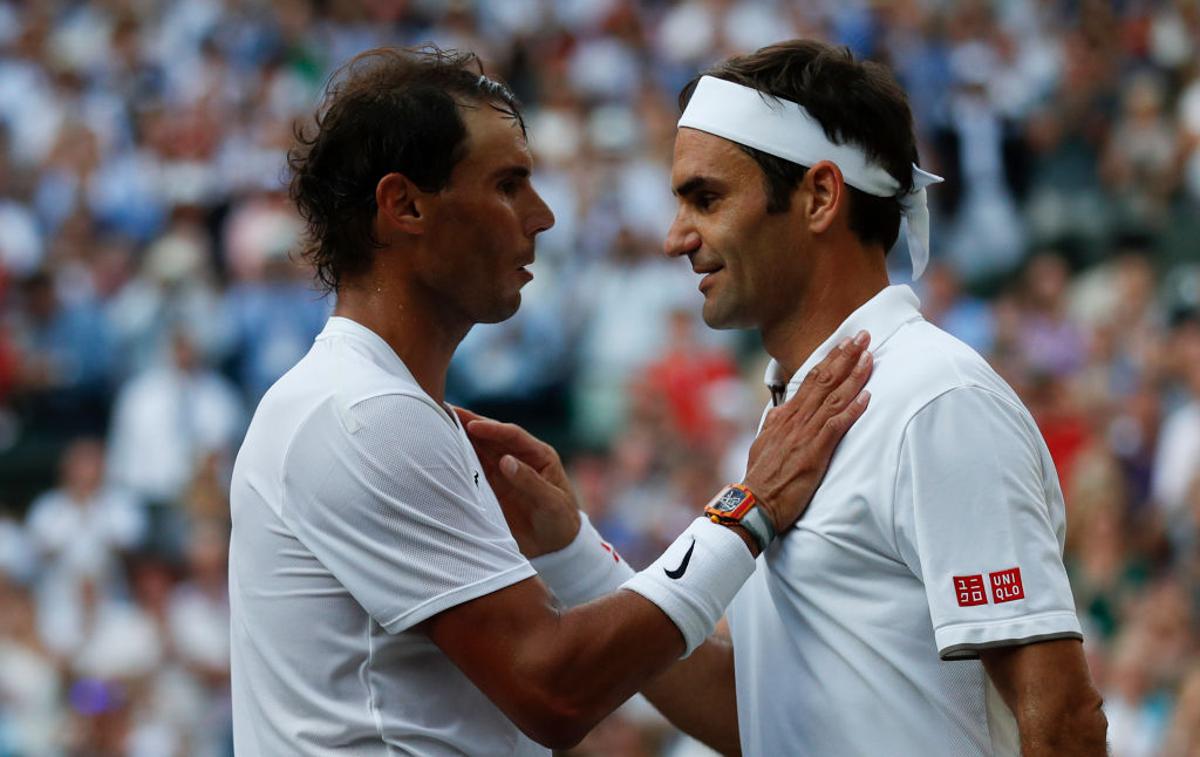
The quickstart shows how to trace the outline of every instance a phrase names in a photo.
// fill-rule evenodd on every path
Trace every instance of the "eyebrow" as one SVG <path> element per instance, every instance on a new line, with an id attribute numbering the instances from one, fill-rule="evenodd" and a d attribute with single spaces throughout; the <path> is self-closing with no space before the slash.
<path id="1" fill-rule="evenodd" d="M 511 165 L 500 168 L 493 172 L 493 177 L 497 179 L 502 178 L 514 178 L 523 179 L 531 177 L 531 167 L 524 165 Z"/>
<path id="2" fill-rule="evenodd" d="M 673 189 L 673 194 L 679 197 L 686 197 L 700 190 L 708 187 L 717 183 L 714 179 L 701 175 L 695 175 L 677 185 Z"/>

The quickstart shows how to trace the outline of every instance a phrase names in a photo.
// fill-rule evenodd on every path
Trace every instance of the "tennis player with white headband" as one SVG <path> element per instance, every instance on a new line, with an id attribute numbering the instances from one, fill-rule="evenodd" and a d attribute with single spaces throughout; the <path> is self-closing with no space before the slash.
<path id="1" fill-rule="evenodd" d="M 756 89 L 711 76 L 702 76 L 699 81 L 678 125 L 712 134 L 803 166 L 811 166 L 826 159 L 837 164 L 847 185 L 873 196 L 897 199 L 908 226 L 907 242 L 911 258 L 914 280 L 921 276 L 929 260 L 929 220 L 926 187 L 944 180 L 912 164 L 912 190 L 902 193 L 900 182 L 867 156 L 862 148 L 850 143 L 837 144 L 826 135 L 824 127 L 799 104 L 780 98 L 773 98 Z"/>
<path id="2" fill-rule="evenodd" d="M 917 151 L 908 99 L 886 69 L 821 43 L 795 40 L 723 61 L 685 88 L 671 174 L 679 208 L 665 243 L 666 254 L 686 259 L 700 278 L 704 319 L 711 328 L 756 328 L 771 359 L 766 379 L 776 405 L 793 395 L 815 365 L 848 337 L 869 331 L 876 367 L 870 379 L 871 408 L 846 435 L 803 518 L 777 536 L 765 532 L 756 568 L 727 610 L 732 639 L 710 638 L 643 691 L 676 725 L 718 749 L 753 755 L 1104 755 L 1106 722 L 1082 652 L 1080 628 L 1063 562 L 1064 503 L 1052 460 L 1034 422 L 1016 395 L 976 352 L 921 318 L 918 299 L 908 286 L 889 286 L 885 257 L 906 218 L 915 276 L 924 270 L 930 243 L 925 188 L 941 179 L 916 167 Z M 557 460 L 516 427 L 476 420 L 469 428 L 484 459 L 510 452 L 532 464 L 509 478 L 501 500 L 519 544 L 563 603 L 581 604 L 625 581 L 587 521 L 576 530 L 572 498 Z M 653 565 L 623 584 L 657 604 L 690 638 L 710 622 L 717 604 L 681 603 L 675 575 L 700 570 L 720 593 L 744 579 L 740 562 L 718 565 L 704 535 L 690 529 Z M 762 531 L 743 510 L 744 492 L 733 486 L 708 510 L 715 519 Z M 556 520 L 575 541 L 546 538 Z"/>

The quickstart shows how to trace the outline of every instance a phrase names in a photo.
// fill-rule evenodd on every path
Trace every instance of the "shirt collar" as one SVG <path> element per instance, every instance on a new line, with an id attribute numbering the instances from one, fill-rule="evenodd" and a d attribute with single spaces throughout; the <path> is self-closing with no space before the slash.
<path id="1" fill-rule="evenodd" d="M 795 393 L 809 370 L 829 354 L 838 343 L 864 329 L 871 334 L 871 349 L 876 350 L 904 324 L 922 317 L 919 311 L 920 301 L 908 285 L 893 285 L 882 290 L 852 313 L 808 358 L 790 379 L 783 374 L 783 369 L 776 360 L 771 359 L 767 367 L 764 379 L 776 404 Z"/>
<path id="2" fill-rule="evenodd" d="M 387 371 L 415 383 L 415 379 L 407 367 L 393 349 L 383 338 L 367 327 L 349 318 L 341 316 L 331 316 L 323 329 L 317 337 L 317 341 L 336 336 L 348 337 L 367 347 L 370 352 Z"/>
<path id="3" fill-rule="evenodd" d="M 378 365 L 391 374 L 399 377 L 409 383 L 431 402 L 438 403 L 424 391 L 403 361 L 388 343 L 379 335 L 367 327 L 351 319 L 341 316 L 331 316 L 322 331 L 317 337 L 317 341 L 336 336 L 349 337 L 365 347 L 376 360 Z M 449 420 L 454 427 L 462 431 L 462 427 L 450 403 L 439 403 L 449 416 Z"/>

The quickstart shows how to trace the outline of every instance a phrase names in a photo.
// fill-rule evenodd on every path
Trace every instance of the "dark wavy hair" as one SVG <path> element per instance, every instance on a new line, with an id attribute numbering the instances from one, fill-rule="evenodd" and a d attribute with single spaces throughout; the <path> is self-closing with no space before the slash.
<path id="1" fill-rule="evenodd" d="M 424 191 L 435 192 L 444 188 L 453 169 L 465 154 L 466 127 L 460 109 L 486 104 L 516 119 L 524 134 L 525 128 L 517 100 L 507 86 L 484 75 L 481 62 L 473 53 L 426 46 L 418 48 L 378 48 L 361 53 L 333 73 L 313 123 L 296 126 L 296 145 L 289 151 L 290 195 L 307 226 L 301 255 L 314 266 L 316 279 L 326 291 L 336 291 L 347 276 L 358 275 L 369 268 L 374 251 L 381 246 L 371 231 L 376 212 L 375 189 L 381 177 L 394 172 L 402 174 Z"/>
<path id="2" fill-rule="evenodd" d="M 800 104 L 821 124 L 829 138 L 837 144 L 854 143 L 899 181 L 902 194 L 912 190 L 911 165 L 918 162 L 912 115 L 906 95 L 887 68 L 877 63 L 856 61 L 849 50 L 810 40 L 792 40 L 726 59 L 696 76 L 682 90 L 678 99 L 681 110 L 686 107 L 701 76 L 708 75 L 751 87 L 769 95 Z M 864 244 L 880 243 L 886 252 L 893 246 L 899 233 L 900 209 L 897 199 L 877 197 L 850 187 L 849 225 Z M 768 200 L 767 212 L 784 212 L 789 208 L 791 193 L 803 178 L 808 168 L 744 145 L 738 145 L 755 160 L 763 172 Z"/>

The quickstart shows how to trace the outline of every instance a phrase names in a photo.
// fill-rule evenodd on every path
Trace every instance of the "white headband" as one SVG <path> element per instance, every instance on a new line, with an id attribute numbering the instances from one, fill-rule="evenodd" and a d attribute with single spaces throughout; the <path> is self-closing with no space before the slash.
<path id="1" fill-rule="evenodd" d="M 883 168 L 869 159 L 861 148 L 852 144 L 837 144 L 829 139 L 820 123 L 798 104 L 716 77 L 702 76 L 677 126 L 703 131 L 759 150 L 804 166 L 811 166 L 825 159 L 837 163 L 846 184 L 873 196 L 897 198 L 908 226 L 907 241 L 911 257 L 914 279 L 921 277 L 929 258 L 929 219 L 925 187 L 944 181 L 939 177 L 912 165 L 912 191 L 899 197 L 900 183 Z"/>

